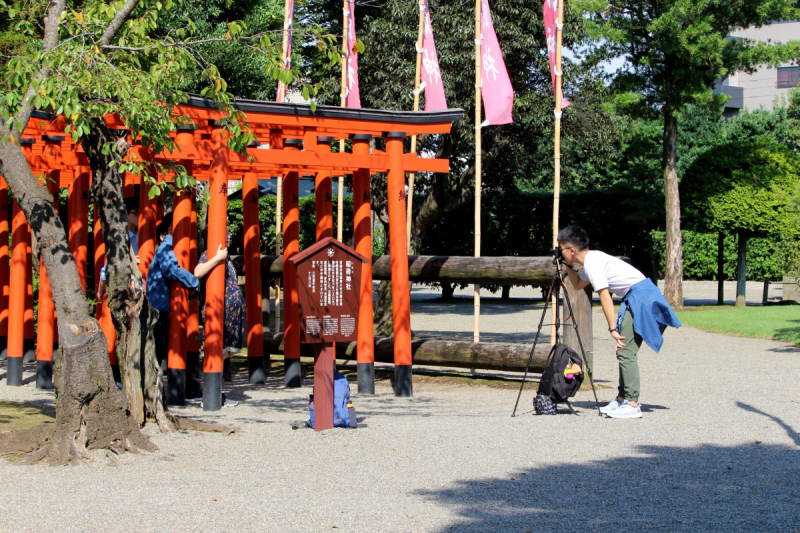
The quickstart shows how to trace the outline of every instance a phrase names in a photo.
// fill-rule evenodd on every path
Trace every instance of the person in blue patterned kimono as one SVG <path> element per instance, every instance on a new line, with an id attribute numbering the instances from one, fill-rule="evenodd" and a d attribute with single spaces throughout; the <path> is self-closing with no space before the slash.
<path id="1" fill-rule="evenodd" d="M 225 355 L 223 373 L 223 379 L 227 382 L 231 382 L 230 357 L 231 352 L 240 351 L 242 346 L 242 333 L 245 314 L 244 297 L 238 284 L 237 271 L 227 253 L 227 246 L 230 242 L 230 231 L 226 237 L 226 247 L 224 248 L 220 245 L 215 255 L 209 260 L 207 251 L 203 252 L 198 260 L 198 264 L 193 274 L 199 279 L 205 278 L 215 266 L 225 262 L 225 291 L 223 329 L 223 343 Z M 205 321 L 205 304 L 202 310 L 202 320 Z"/>

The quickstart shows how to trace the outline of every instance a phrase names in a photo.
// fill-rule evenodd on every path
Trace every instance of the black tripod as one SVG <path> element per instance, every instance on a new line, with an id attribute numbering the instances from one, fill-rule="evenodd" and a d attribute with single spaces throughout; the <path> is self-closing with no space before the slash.
<path id="1" fill-rule="evenodd" d="M 555 342 L 558 343 L 559 328 L 562 324 L 560 317 L 558 301 L 560 290 L 563 284 L 561 264 L 561 247 L 551 250 L 556 271 L 547 292 L 544 306 L 531 352 L 527 363 L 526 368 L 512 415 L 514 418 L 521 395 L 536 347 L 539 340 L 547 309 L 553 295 L 555 295 L 554 316 L 554 322 L 546 325 L 555 325 Z M 599 407 L 591 368 L 587 359 L 575 318 L 568 292 L 565 290 L 564 297 L 569 313 L 568 319 L 571 320 L 571 324 L 564 322 L 567 326 L 571 325 L 574 329 L 584 363 L 585 368 L 590 381 L 595 400 L 595 405 L 598 409 L 598 414 L 602 416 Z M 550 362 L 550 356 L 548 356 L 545 369 Z M 567 403 L 571 411 L 575 413 L 568 401 Z"/>

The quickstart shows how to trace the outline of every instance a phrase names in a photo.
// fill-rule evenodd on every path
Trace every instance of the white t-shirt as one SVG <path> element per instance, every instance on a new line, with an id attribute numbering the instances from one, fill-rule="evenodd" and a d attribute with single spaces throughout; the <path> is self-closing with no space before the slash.
<path id="1" fill-rule="evenodd" d="M 589 250 L 585 257 L 583 268 L 579 274 L 580 279 L 590 282 L 595 292 L 607 288 L 612 293 L 620 297 L 624 297 L 632 286 L 645 279 L 644 275 L 634 267 L 619 259 L 600 251 Z"/>

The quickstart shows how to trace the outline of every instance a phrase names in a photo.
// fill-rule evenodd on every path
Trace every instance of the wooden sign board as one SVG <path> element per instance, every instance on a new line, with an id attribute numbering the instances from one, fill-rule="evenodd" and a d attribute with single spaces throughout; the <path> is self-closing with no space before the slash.
<path id="1" fill-rule="evenodd" d="M 300 343 L 310 343 L 348 342 L 356 340 L 362 266 L 368 259 L 334 239 L 328 237 L 289 259 L 296 266 L 300 325 Z"/>

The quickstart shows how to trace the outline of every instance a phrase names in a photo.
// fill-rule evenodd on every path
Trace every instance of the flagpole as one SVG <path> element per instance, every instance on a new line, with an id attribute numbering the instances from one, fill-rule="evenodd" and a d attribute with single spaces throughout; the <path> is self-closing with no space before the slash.
<path id="1" fill-rule="evenodd" d="M 422 53 L 425 10 L 425 4 L 426 0 L 419 0 L 419 16 L 418 37 L 416 45 L 416 63 L 413 107 L 413 111 L 419 111 L 419 99 L 420 91 Z M 409 256 L 412 252 L 411 245 L 412 235 L 411 231 L 412 223 L 412 211 L 413 195 L 415 179 L 415 173 L 409 173 L 408 178 L 407 213 L 407 246 Z M 411 152 L 416 153 L 417 135 L 411 136 Z"/>
<path id="2" fill-rule="evenodd" d="M 275 256 L 281 255 L 282 228 L 282 175 L 277 175 L 276 200 L 276 231 Z M 275 283 L 275 330 L 276 334 L 280 332 L 280 314 L 281 316 L 280 306 L 281 294 L 280 279 L 276 276 Z"/>
<path id="3" fill-rule="evenodd" d="M 284 9 L 284 24 L 282 42 L 282 64 L 285 69 L 287 63 L 289 44 L 289 27 L 291 19 L 293 15 L 290 11 L 290 0 L 285 0 Z M 277 102 L 284 102 L 286 94 L 286 84 L 281 82 L 278 87 L 278 95 Z"/>
<path id="4" fill-rule="evenodd" d="M 476 0 L 475 23 L 475 64 L 476 68 L 475 87 L 475 100 L 476 104 L 475 113 L 475 200 L 474 257 L 480 257 L 481 253 L 481 184 L 482 168 L 481 159 L 482 151 L 481 118 L 482 113 L 481 90 L 482 79 L 481 72 L 481 43 L 482 39 L 481 24 L 481 0 Z M 474 323 L 473 342 L 479 342 L 480 336 L 480 285 L 475 283 L 473 287 L 474 295 Z"/>
<path id="5" fill-rule="evenodd" d="M 347 85 L 347 63 L 350 52 L 348 39 L 349 25 L 349 0 L 343 0 L 343 48 L 345 55 L 342 64 L 341 82 L 340 103 L 340 107 L 346 107 Z M 341 243 L 343 236 L 343 197 L 344 175 L 338 176 L 337 215 L 337 240 Z M 345 139 L 340 139 L 339 148 L 340 153 L 345 153 Z"/>
<path id="6" fill-rule="evenodd" d="M 554 134 L 554 172 L 553 223 L 553 248 L 558 246 L 557 237 L 559 229 L 561 163 L 561 153 L 560 146 L 561 142 L 562 90 L 562 56 L 563 0 L 558 0 L 558 12 L 556 36 L 556 65 L 555 108 L 554 113 L 555 117 Z M 556 344 L 557 328 L 554 320 L 551 329 L 551 345 Z M 552 297 L 553 313 L 558 302 L 555 293 Z"/>
<path id="7" fill-rule="evenodd" d="M 281 255 L 282 227 L 282 174 L 276 177 L 277 182 L 276 187 L 276 222 L 275 231 L 276 235 L 275 250 L 276 257 Z M 288 56 L 289 40 L 289 24 L 293 15 L 290 11 L 290 0 L 285 0 L 284 9 L 284 25 L 282 43 L 282 63 L 285 67 Z M 275 329 L 276 335 L 280 330 L 280 320 L 281 312 L 280 308 L 281 294 L 280 280 L 276 277 L 275 282 Z M 279 82 L 277 102 L 284 102 L 286 94 L 286 84 Z"/>

